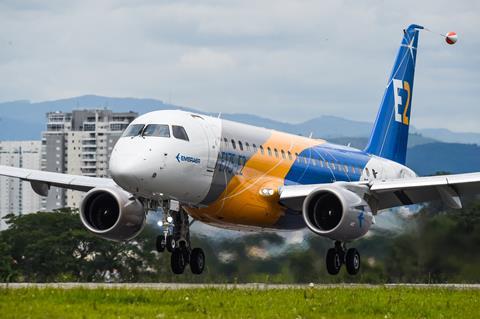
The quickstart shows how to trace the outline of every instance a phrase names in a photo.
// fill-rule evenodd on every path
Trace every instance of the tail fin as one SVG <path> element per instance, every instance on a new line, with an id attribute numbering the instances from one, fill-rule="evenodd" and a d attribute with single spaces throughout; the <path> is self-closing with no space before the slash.
<path id="1" fill-rule="evenodd" d="M 424 28 L 418 25 L 410 25 L 404 32 L 404 36 L 395 61 L 377 116 L 369 142 L 365 150 L 368 153 L 389 159 L 405 165 L 410 119 L 414 76 L 419 30 Z"/>

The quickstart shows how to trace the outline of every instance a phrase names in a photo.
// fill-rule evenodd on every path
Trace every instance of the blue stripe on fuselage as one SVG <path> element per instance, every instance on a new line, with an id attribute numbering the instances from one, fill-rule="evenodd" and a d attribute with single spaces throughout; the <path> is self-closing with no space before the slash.
<path id="1" fill-rule="evenodd" d="M 326 143 L 306 149 L 300 153 L 287 174 L 284 183 L 285 185 L 306 184 L 312 184 L 329 183 L 337 181 L 359 181 L 362 172 L 371 157 L 363 151 L 332 144 Z"/>

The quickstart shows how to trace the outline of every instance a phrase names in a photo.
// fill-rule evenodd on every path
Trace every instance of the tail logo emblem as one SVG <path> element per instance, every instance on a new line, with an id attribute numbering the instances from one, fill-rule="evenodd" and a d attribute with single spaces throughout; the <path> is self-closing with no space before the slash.
<path id="1" fill-rule="evenodd" d="M 411 91 L 409 82 L 396 79 L 393 79 L 394 98 L 395 114 L 395 121 L 402 123 L 408 126 L 409 124 L 408 110 L 410 105 Z M 403 90 L 407 92 L 407 97 L 405 103 L 403 103 L 402 96 L 400 96 L 400 90 Z M 403 104 L 403 112 L 401 112 L 400 108 Z"/>

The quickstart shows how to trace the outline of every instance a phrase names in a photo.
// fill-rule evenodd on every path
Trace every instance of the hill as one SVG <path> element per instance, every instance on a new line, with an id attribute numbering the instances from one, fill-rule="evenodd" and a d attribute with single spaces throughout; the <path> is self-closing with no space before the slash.
<path id="1" fill-rule="evenodd" d="M 134 111 L 141 114 L 155 110 L 179 109 L 217 116 L 218 114 L 206 113 L 187 107 L 177 106 L 153 99 L 125 98 L 116 98 L 90 95 L 42 102 L 32 102 L 24 100 L 0 103 L 1 114 L 0 121 L 0 140 L 17 140 L 40 139 L 41 132 L 45 126 L 45 113 L 53 111 L 70 111 L 74 109 L 89 108 L 109 108 L 116 111 Z M 474 133 L 457 133 L 444 129 L 429 129 L 421 130 L 413 128 L 409 138 L 409 149 L 406 163 L 421 175 L 433 174 L 438 171 L 446 171 L 454 173 L 480 171 L 480 147 L 461 143 L 475 143 L 480 144 L 480 134 Z M 366 145 L 372 127 L 371 123 L 351 120 L 333 116 L 322 116 L 300 123 L 287 123 L 273 120 L 249 114 L 231 114 L 225 113 L 220 116 L 225 119 L 288 132 L 301 135 L 327 139 L 329 142 L 352 146 L 361 149 Z M 454 141 L 457 143 L 442 143 L 442 141 L 450 142 Z"/>
<path id="2" fill-rule="evenodd" d="M 197 110 L 193 108 L 174 105 L 166 103 L 160 100 L 144 98 L 126 98 L 108 97 L 93 95 L 82 96 L 41 102 L 33 102 L 26 100 L 0 103 L 1 114 L 0 119 L 0 140 L 6 140 L 13 139 L 17 140 L 38 139 L 45 126 L 45 113 L 53 111 L 70 111 L 74 109 L 91 108 L 109 108 L 115 111 L 134 111 L 141 114 L 155 110 L 174 109 L 179 109 L 217 116 L 219 114 L 214 114 Z M 366 137 L 370 135 L 372 123 L 352 120 L 327 115 L 316 117 L 310 120 L 299 123 L 286 123 L 249 114 L 234 114 L 222 113 L 222 118 L 245 123 L 289 132 L 306 136 L 311 134 L 315 137 L 328 139 L 342 137 Z M 431 139 L 444 142 L 467 143 L 473 143 L 480 144 L 480 133 L 458 133 L 443 129 L 417 129 L 412 127 L 412 133 Z"/>
<path id="3" fill-rule="evenodd" d="M 412 168 L 421 175 L 429 175 L 439 171 L 454 173 L 463 173 L 480 171 L 480 147 L 475 144 L 445 143 L 437 143 L 439 142 L 413 146 L 407 153 L 407 165 Z"/>

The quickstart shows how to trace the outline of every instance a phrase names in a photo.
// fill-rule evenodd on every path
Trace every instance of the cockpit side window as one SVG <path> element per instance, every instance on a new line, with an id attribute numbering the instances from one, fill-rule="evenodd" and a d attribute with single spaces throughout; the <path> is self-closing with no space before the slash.
<path id="1" fill-rule="evenodd" d="M 150 124 L 145 127 L 145 128 L 142 133 L 142 136 L 167 137 L 170 137 L 170 130 L 168 125 L 162 124 Z"/>
<path id="2" fill-rule="evenodd" d="M 183 139 L 181 140 L 189 141 L 189 139 L 184 127 L 175 125 L 172 125 L 172 132 L 174 137 L 178 139 Z"/>
<path id="3" fill-rule="evenodd" d="M 124 132 L 122 136 L 125 137 L 132 137 L 140 135 L 141 132 L 145 125 L 143 124 L 131 124 L 133 125 L 128 126 L 126 130 Z"/>

